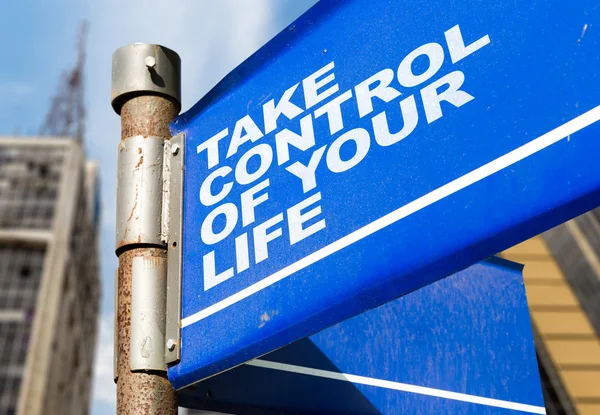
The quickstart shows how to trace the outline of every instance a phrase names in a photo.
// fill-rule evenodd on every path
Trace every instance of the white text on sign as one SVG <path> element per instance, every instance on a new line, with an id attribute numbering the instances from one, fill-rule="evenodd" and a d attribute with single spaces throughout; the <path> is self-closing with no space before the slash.
<path id="1" fill-rule="evenodd" d="M 442 102 L 458 108 L 475 98 L 462 88 L 465 78 L 463 72 L 454 70 L 432 81 L 448 58 L 453 65 L 490 43 L 488 34 L 467 45 L 457 24 L 445 32 L 446 50 L 440 43 L 428 43 L 417 48 L 404 57 L 396 69 L 385 68 L 341 94 L 335 75 L 335 62 L 331 62 L 286 90 L 278 101 L 272 99 L 262 106 L 262 130 L 250 115 L 245 115 L 232 126 L 227 127 L 198 146 L 197 153 L 210 171 L 199 189 L 200 202 L 207 207 L 215 206 L 205 218 L 200 228 L 203 243 L 215 248 L 203 256 L 204 290 L 209 289 L 269 258 L 269 243 L 282 236 L 286 227 L 290 247 L 326 228 L 326 221 L 321 216 L 321 194 L 318 190 L 317 168 L 324 165 L 331 173 L 344 173 L 361 163 L 367 155 L 373 143 L 382 147 L 391 146 L 407 138 L 419 125 L 418 102 L 422 105 L 426 123 L 431 124 L 443 117 Z M 301 188 L 304 199 L 260 224 L 255 224 L 256 211 L 269 202 L 269 170 L 281 166 L 285 169 Z M 235 259 L 231 265 L 217 265 L 215 253 L 219 243 L 230 237 L 238 225 L 248 230 L 235 237 Z M 370 129 L 355 128 L 345 131 L 344 110 L 354 105 L 360 118 L 371 116 Z M 326 119 L 330 136 L 337 136 L 330 144 L 317 145 L 313 123 L 320 118 Z M 297 132 L 278 128 L 278 122 L 283 116 L 290 121 L 299 118 Z M 311 153 L 308 162 L 302 163 L 291 159 L 290 148 Z M 375 98 L 389 104 L 397 100 L 398 104 L 372 116 Z M 238 204 L 225 200 L 235 186 L 249 187 L 242 192 Z M 403 124 L 399 131 L 390 131 L 388 117 L 397 117 L 398 106 Z M 427 57 L 428 64 L 425 70 L 415 73 L 413 64 L 417 58 Z M 353 143 L 355 150 L 351 157 L 342 157 L 342 147 L 349 142 Z M 227 165 L 227 160 L 238 153 L 242 154 L 233 165 Z M 217 217 L 225 224 L 215 231 Z M 273 135 L 274 139 L 267 143 L 262 137 Z M 299 106 L 301 90 L 303 106 Z M 249 164 L 259 167 L 250 169 Z"/>

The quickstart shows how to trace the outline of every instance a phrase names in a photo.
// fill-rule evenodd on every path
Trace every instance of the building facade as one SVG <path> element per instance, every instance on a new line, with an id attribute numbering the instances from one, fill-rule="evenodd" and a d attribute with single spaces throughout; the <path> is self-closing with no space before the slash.
<path id="1" fill-rule="evenodd" d="M 543 384 L 547 415 L 600 415 L 600 210 L 590 212 L 510 249 L 503 253 L 505 258 L 524 264 L 524 276 L 531 317 L 535 335 L 539 366 Z"/>
<path id="2" fill-rule="evenodd" d="M 0 138 L 0 414 L 47 415 L 88 413 L 100 296 L 98 252 L 98 197 L 97 168 L 93 163 L 87 162 L 80 143 L 74 140 L 53 138 Z"/>

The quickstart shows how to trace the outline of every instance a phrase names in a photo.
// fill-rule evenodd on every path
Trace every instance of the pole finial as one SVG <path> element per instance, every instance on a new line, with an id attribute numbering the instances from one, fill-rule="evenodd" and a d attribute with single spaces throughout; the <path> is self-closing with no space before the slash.
<path id="1" fill-rule="evenodd" d="M 117 114 L 120 114 L 121 108 L 128 95 L 143 92 L 147 94 L 154 94 L 164 96 L 175 101 L 178 112 L 181 107 L 181 63 L 179 55 L 174 51 L 163 46 L 150 44 L 136 43 L 121 47 L 113 53 L 112 64 L 112 78 L 111 101 L 113 108 Z"/>

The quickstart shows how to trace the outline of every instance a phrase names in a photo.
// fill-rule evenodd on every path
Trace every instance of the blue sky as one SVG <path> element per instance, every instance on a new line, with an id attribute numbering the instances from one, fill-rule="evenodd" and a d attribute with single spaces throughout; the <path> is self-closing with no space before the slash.
<path id="1" fill-rule="evenodd" d="M 72 66 L 76 58 L 76 37 L 80 20 L 87 19 L 90 23 L 85 88 L 88 117 L 86 145 L 89 158 L 100 161 L 103 211 L 101 231 L 101 260 L 103 287 L 101 330 L 98 341 L 92 415 L 114 413 L 115 402 L 112 367 L 113 272 L 117 265 L 114 248 L 116 174 L 116 151 L 120 134 L 118 117 L 110 107 L 111 54 L 117 47 L 134 42 L 159 43 L 176 50 L 182 58 L 183 111 L 188 109 L 225 75 L 311 6 L 317 0 L 241 0 L 133 1 L 104 0 L 88 1 L 74 0 L 32 1 L 23 0 L 4 3 L 0 15 L 0 135 L 35 135 L 44 118 L 62 72 Z"/>

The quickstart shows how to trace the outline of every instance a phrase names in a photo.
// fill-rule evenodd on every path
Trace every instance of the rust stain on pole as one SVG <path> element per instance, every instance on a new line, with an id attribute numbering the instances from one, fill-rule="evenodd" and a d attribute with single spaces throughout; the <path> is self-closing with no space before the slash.
<path id="1" fill-rule="evenodd" d="M 117 310 L 118 373 L 117 386 L 117 414 L 144 414 L 177 415 L 177 395 L 168 380 L 165 371 L 131 371 L 129 361 L 131 332 L 132 276 L 132 261 L 134 257 L 166 258 L 167 254 L 166 246 L 140 247 L 136 242 L 119 247 L 119 302 Z M 122 138 L 123 143 L 129 138 L 141 135 L 145 137 L 153 136 L 170 139 L 169 123 L 177 116 L 178 104 L 168 98 L 156 95 L 133 96 L 124 103 L 121 110 Z M 142 243 L 141 235 L 129 235 L 128 239 L 136 240 Z"/>
<path id="2" fill-rule="evenodd" d="M 170 138 L 169 124 L 177 115 L 177 104 L 168 98 L 159 96 L 146 95 L 144 96 L 138 96 L 125 102 L 121 110 L 121 127 L 122 125 L 121 139 L 124 140 L 132 136 L 141 135 L 146 137 L 151 136 Z"/>

